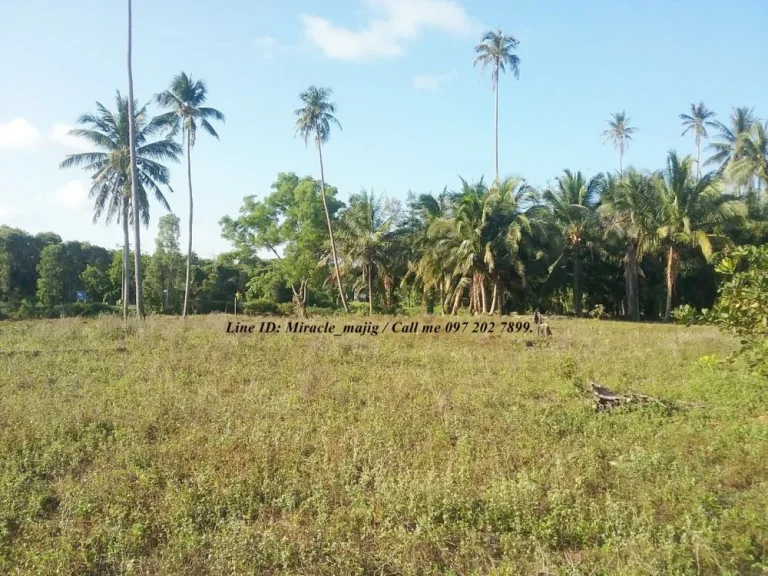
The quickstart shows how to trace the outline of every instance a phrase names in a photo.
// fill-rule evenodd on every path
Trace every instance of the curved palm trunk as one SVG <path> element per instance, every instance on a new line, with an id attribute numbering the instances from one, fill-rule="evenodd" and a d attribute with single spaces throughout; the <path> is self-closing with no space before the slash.
<path id="1" fill-rule="evenodd" d="M 128 198 L 124 195 L 123 202 L 123 233 L 124 237 L 123 248 L 122 273 L 122 300 L 124 321 L 127 321 L 128 311 L 129 291 L 130 283 L 129 260 L 129 223 L 128 225 L 129 211 Z"/>
<path id="2" fill-rule="evenodd" d="M 582 313 L 582 294 L 580 278 L 582 265 L 580 251 L 577 251 L 574 257 L 574 309 L 576 317 L 581 317 Z"/>
<path id="3" fill-rule="evenodd" d="M 134 100 L 132 70 L 132 7 L 131 0 L 128 0 L 128 44 L 127 57 L 128 79 L 128 113 L 130 152 L 131 189 L 135 243 L 135 270 L 136 292 L 136 304 L 137 314 L 142 320 L 145 316 L 143 300 L 141 250 L 140 245 L 140 213 L 137 188 L 138 184 L 136 161 L 136 146 Z"/>
<path id="4" fill-rule="evenodd" d="M 191 269 L 192 238 L 193 220 L 193 197 L 191 171 L 191 137 L 187 132 L 187 163 L 189 199 L 189 215 L 188 238 L 188 245 L 186 267 L 186 271 L 185 292 L 182 317 L 186 320 L 190 287 Z"/>
<path id="5" fill-rule="evenodd" d="M 634 243 L 630 243 L 627 251 L 626 274 L 626 281 L 628 308 L 630 318 L 634 321 L 639 321 L 639 307 L 638 270 L 637 247 Z"/>
<path id="6" fill-rule="evenodd" d="M 670 320 L 673 300 L 673 296 L 676 280 L 679 257 L 673 247 L 670 247 L 668 253 L 666 276 L 666 283 L 667 293 L 666 298 L 665 321 Z"/>
<path id="7" fill-rule="evenodd" d="M 322 147 L 320 142 L 318 139 L 318 146 L 321 174 L 321 193 L 325 214 L 330 240 L 338 289 L 341 300 L 344 310 L 348 313 L 349 309 L 345 298 L 341 280 L 339 267 L 332 226 L 330 216 L 327 205 L 325 189 L 323 160 L 322 155 Z"/>

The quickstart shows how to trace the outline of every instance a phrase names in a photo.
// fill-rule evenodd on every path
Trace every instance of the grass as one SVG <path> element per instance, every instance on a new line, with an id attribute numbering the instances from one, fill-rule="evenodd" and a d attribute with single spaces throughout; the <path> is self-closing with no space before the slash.
<path id="1" fill-rule="evenodd" d="M 180 319 L 155 318 L 140 327 L 111 318 L 0 323 L 0 493 L 0 574 L 125 574 L 766 574 L 768 567 L 768 384 L 736 367 L 718 365 L 738 344 L 709 328 L 553 319 L 554 340 L 528 347 L 522 334 L 475 334 L 350 336 L 224 334 L 229 316 L 189 318 L 186 331 Z M 653 408 L 598 413 L 580 387 L 590 377 L 613 389 L 708 404 L 669 413 Z"/>

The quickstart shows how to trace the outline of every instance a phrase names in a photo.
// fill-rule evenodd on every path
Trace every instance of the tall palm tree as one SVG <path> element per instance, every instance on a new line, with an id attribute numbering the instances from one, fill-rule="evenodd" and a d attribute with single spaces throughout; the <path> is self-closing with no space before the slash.
<path id="1" fill-rule="evenodd" d="M 738 138 L 739 158 L 731 163 L 727 171 L 728 177 L 737 184 L 752 187 L 756 185 L 758 198 L 764 190 L 768 190 L 768 121 L 763 123 L 756 120 L 749 130 L 741 133 Z"/>
<path id="2" fill-rule="evenodd" d="M 191 76 L 182 72 L 173 78 L 168 90 L 162 92 L 155 97 L 156 103 L 160 106 L 171 110 L 158 118 L 170 128 L 170 133 L 174 135 L 181 131 L 182 135 L 182 142 L 186 141 L 187 172 L 188 180 L 189 202 L 188 243 L 186 271 L 185 292 L 183 310 L 183 318 L 187 315 L 191 273 L 191 263 L 193 228 L 193 199 L 191 169 L 191 151 L 195 144 L 198 125 L 218 140 L 219 136 L 209 120 L 225 121 L 225 116 L 219 111 L 213 108 L 201 106 L 207 101 L 207 86 L 203 80 L 194 81 Z"/>
<path id="3" fill-rule="evenodd" d="M 147 226 L 149 222 L 149 206 L 147 191 L 153 192 L 156 199 L 167 211 L 171 210 L 160 188 L 165 187 L 171 192 L 169 171 L 160 161 L 178 162 L 182 149 L 178 144 L 168 139 L 151 140 L 163 128 L 157 121 L 148 119 L 145 105 L 135 113 L 136 156 L 138 218 L 135 217 L 132 183 L 129 125 L 129 102 L 118 91 L 116 95 L 116 112 L 112 112 L 100 103 L 96 102 L 97 114 L 82 114 L 76 122 L 86 127 L 71 130 L 69 134 L 86 140 L 95 146 L 99 151 L 69 155 L 61 164 L 61 168 L 80 167 L 93 173 L 89 195 L 94 201 L 94 223 L 104 214 L 108 224 L 116 217 L 123 226 L 123 276 L 122 299 L 124 316 L 127 316 L 129 289 L 129 222 L 141 220 Z"/>
<path id="4" fill-rule="evenodd" d="M 373 315 L 374 291 L 374 280 L 383 280 L 387 274 L 388 248 L 390 243 L 394 219 L 392 214 L 387 214 L 381 198 L 377 198 L 372 192 L 362 191 L 350 197 L 348 209 L 344 212 L 339 237 L 340 247 L 351 270 L 361 270 L 361 282 L 366 285 L 369 307 L 369 314 Z"/>
<path id="5" fill-rule="evenodd" d="M 629 143 L 632 139 L 632 135 L 636 133 L 638 129 L 629 125 L 630 119 L 623 110 L 622 112 L 612 114 L 608 122 L 609 128 L 603 132 L 604 139 L 604 143 L 612 143 L 615 147 L 619 154 L 620 166 L 620 173 L 623 174 L 623 158 Z"/>
<path id="6" fill-rule="evenodd" d="M 717 128 L 717 124 L 713 119 L 716 115 L 713 111 L 709 110 L 702 101 L 697 105 L 692 103 L 690 106 L 690 114 L 680 114 L 683 128 L 682 137 L 690 132 L 694 133 L 697 152 L 697 175 L 701 178 L 701 165 L 700 160 L 701 142 L 702 138 L 709 138 L 707 128 Z"/>
<path id="7" fill-rule="evenodd" d="M 611 182 L 604 188 L 598 213 L 605 223 L 607 232 L 616 236 L 625 244 L 623 257 L 625 273 L 626 294 L 630 319 L 635 321 L 639 320 L 639 267 L 645 252 L 651 247 L 659 226 L 658 212 L 661 204 L 660 199 L 653 175 L 649 175 L 630 169 L 621 180 Z"/>
<path id="8" fill-rule="evenodd" d="M 499 79 L 500 73 L 505 73 L 507 68 L 511 69 L 516 79 L 519 79 L 520 58 L 512 52 L 519 46 L 519 41 L 511 35 L 504 35 L 500 29 L 495 31 L 489 31 L 484 35 L 481 43 L 475 47 L 476 56 L 472 66 L 480 65 L 483 72 L 490 66 L 491 72 L 492 85 L 495 95 L 495 179 L 499 180 Z"/>
<path id="9" fill-rule="evenodd" d="M 596 213 L 599 203 L 599 197 L 605 181 L 602 173 L 588 180 L 580 172 L 574 173 L 566 169 L 563 175 L 557 178 L 557 186 L 544 191 L 543 198 L 549 209 L 549 219 L 560 244 L 560 254 L 555 262 L 550 268 L 550 273 L 554 272 L 564 260 L 570 259 L 573 265 L 573 278 L 574 310 L 577 317 L 582 315 L 582 299 L 581 272 L 584 250 L 588 245 L 588 239 L 597 224 Z"/>
<path id="10" fill-rule="evenodd" d="M 666 253 L 666 297 L 665 320 L 670 318 L 682 249 L 687 248 L 699 249 L 706 259 L 712 256 L 713 250 L 712 242 L 717 239 L 727 242 L 726 237 L 718 233 L 718 228 L 729 221 L 740 219 L 747 215 L 744 203 L 729 195 L 722 194 L 718 186 L 716 176 L 707 173 L 700 179 L 694 177 L 692 169 L 693 159 L 689 156 L 680 159 L 674 151 L 669 151 L 666 168 L 658 182 L 661 199 L 661 225 L 657 231 L 658 239 L 662 248 Z"/>
<path id="11" fill-rule="evenodd" d="M 750 131 L 755 121 L 754 110 L 747 107 L 734 108 L 729 119 L 730 125 L 728 126 L 718 121 L 716 123 L 716 128 L 718 132 L 717 141 L 711 143 L 708 147 L 714 151 L 711 157 L 706 161 L 705 165 L 715 165 L 718 172 L 723 175 L 729 165 L 733 162 L 740 159 L 740 135 Z"/>
<path id="12" fill-rule="evenodd" d="M 132 1 L 128 0 L 128 40 L 127 59 L 128 81 L 128 115 L 131 185 L 131 190 L 133 206 L 138 206 L 138 184 L 136 150 L 136 136 L 132 66 Z M 134 218 L 134 243 L 135 265 L 136 297 L 136 307 L 139 318 L 144 319 L 142 270 L 140 236 L 140 227 L 138 218 Z"/>
<path id="13" fill-rule="evenodd" d="M 328 210 L 325 190 L 324 169 L 322 154 L 322 144 L 330 140 L 331 124 L 335 124 L 341 130 L 341 126 L 335 115 L 337 106 L 329 100 L 332 94 L 331 88 L 311 86 L 299 95 L 304 106 L 294 112 L 297 117 L 295 126 L 297 134 L 301 135 L 307 145 L 310 138 L 314 139 L 319 154 L 321 175 L 321 192 L 328 230 L 338 289 L 341 301 L 345 311 L 349 312 L 341 281 L 341 277 L 330 215 Z"/>

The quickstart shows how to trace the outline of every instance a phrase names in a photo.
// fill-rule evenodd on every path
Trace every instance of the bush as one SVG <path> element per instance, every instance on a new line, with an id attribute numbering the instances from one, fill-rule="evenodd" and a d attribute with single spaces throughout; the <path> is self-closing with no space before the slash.
<path id="1" fill-rule="evenodd" d="M 697 310 L 689 304 L 685 304 L 674 309 L 671 313 L 672 316 L 677 323 L 689 326 L 696 323 L 698 317 Z"/>
<path id="2" fill-rule="evenodd" d="M 768 375 L 768 365 L 765 361 L 765 354 L 768 350 L 768 246 L 742 246 L 728 252 L 716 267 L 716 271 L 728 279 L 719 286 L 718 299 L 712 311 L 707 314 L 710 321 L 723 329 L 741 337 L 742 353 L 753 366 L 758 368 L 761 373 Z"/>

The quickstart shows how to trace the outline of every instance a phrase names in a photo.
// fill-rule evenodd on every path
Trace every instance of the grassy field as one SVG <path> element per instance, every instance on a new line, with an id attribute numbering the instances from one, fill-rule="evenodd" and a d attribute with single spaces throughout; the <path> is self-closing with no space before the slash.
<path id="1" fill-rule="evenodd" d="M 734 366 L 717 366 L 737 345 L 711 328 L 552 319 L 553 341 L 527 346 L 521 334 L 389 334 L 374 336 L 225 334 L 229 316 L 190 318 L 186 331 L 179 319 L 152 318 L 141 328 L 111 318 L 0 324 L 0 574 L 606 574 L 768 574 L 768 384 Z M 597 412 L 581 387 L 589 378 L 620 391 L 631 391 L 707 405 L 670 412 L 656 407 Z"/>

